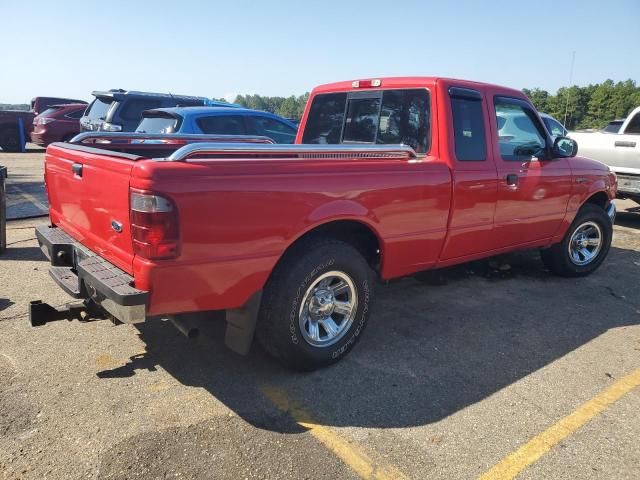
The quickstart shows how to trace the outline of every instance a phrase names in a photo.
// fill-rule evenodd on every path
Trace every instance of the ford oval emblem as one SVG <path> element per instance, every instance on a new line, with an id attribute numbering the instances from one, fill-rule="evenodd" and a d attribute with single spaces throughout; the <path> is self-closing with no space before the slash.
<path id="1" fill-rule="evenodd" d="M 121 233 L 122 231 L 122 223 L 119 222 L 115 220 L 112 220 L 111 222 L 111 226 L 114 231 L 118 233 Z"/>

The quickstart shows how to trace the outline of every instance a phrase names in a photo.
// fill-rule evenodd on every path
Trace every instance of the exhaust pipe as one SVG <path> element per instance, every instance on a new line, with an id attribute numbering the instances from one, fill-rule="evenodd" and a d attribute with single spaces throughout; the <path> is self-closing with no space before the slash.
<path id="1" fill-rule="evenodd" d="M 176 328 L 176 329 L 186 337 L 190 339 L 196 339 L 199 335 L 199 330 L 196 325 L 193 319 L 187 314 L 181 315 L 173 315 L 168 318 Z"/>

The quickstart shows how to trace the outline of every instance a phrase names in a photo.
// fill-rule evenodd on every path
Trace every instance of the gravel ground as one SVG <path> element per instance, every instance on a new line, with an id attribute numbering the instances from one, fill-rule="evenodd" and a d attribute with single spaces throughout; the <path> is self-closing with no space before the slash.
<path id="1" fill-rule="evenodd" d="M 304 411 L 322 429 L 379 465 L 392 466 L 406 478 L 474 478 L 625 375 L 640 368 L 640 296 L 637 291 L 640 268 L 640 215 L 623 202 L 632 211 L 619 214 L 611 255 L 597 273 L 585 279 L 559 279 L 544 271 L 535 252 L 520 253 L 454 268 L 420 282 L 411 277 L 380 286 L 373 318 L 361 343 L 344 361 L 326 370 L 303 375 L 284 371 L 256 347 L 246 358 L 227 351 L 222 342 L 223 325 L 213 320 L 203 327 L 205 334 L 195 341 L 184 339 L 168 322 L 149 322 L 138 327 L 100 322 L 58 322 L 32 329 L 26 319 L 28 300 L 39 299 L 57 306 L 70 300 L 47 275 L 47 265 L 34 239 L 33 227 L 47 218 L 8 222 L 9 249 L 0 259 L 0 479 L 258 478 L 357 478 L 348 452 L 341 458 L 322 436 L 294 421 L 294 404 Z M 520 478 L 640 478 L 640 422 L 637 418 L 640 394 L 637 387 L 522 472 Z M 15 165 L 21 157 L 0 154 L 0 164 Z M 284 409 L 267 392 L 276 391 L 290 402 Z M 492 268 L 508 264 L 508 271 Z"/>

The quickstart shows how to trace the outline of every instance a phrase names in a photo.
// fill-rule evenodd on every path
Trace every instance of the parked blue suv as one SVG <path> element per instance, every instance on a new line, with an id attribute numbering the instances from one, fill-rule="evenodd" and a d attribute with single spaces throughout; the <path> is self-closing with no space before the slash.
<path id="1" fill-rule="evenodd" d="M 141 121 L 136 129 L 137 133 L 162 134 L 178 133 L 183 134 L 216 134 L 239 135 L 256 135 L 269 137 L 277 143 L 290 144 L 294 142 L 297 130 L 296 125 L 279 116 L 266 112 L 230 106 L 228 107 L 179 107 L 154 109 L 143 112 Z"/>

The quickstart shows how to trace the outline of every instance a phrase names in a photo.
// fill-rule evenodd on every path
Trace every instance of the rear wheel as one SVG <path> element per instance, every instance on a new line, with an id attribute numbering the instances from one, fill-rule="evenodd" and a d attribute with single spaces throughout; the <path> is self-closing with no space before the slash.
<path id="1" fill-rule="evenodd" d="M 287 367 L 296 370 L 308 371 L 327 366 L 339 360 L 351 350 L 360 337 L 369 317 L 373 292 L 374 274 L 360 252 L 348 243 L 330 239 L 315 239 L 301 242 L 289 252 L 275 270 L 264 291 L 257 329 L 257 336 L 264 349 Z"/>
<path id="2" fill-rule="evenodd" d="M 610 248 L 613 228 L 611 221 L 603 208 L 593 204 L 586 204 L 581 208 L 562 241 L 548 249 L 542 251 L 542 259 L 546 266 L 554 273 L 561 276 L 574 277 L 588 275 L 597 269 L 603 262 Z"/>
<path id="3" fill-rule="evenodd" d="M 4 151 L 9 152 L 17 152 L 21 151 L 22 147 L 18 130 L 14 128 L 6 128 L 0 132 L 0 146 Z"/>

